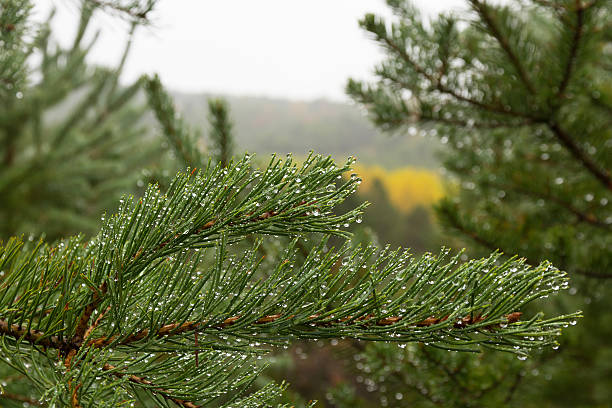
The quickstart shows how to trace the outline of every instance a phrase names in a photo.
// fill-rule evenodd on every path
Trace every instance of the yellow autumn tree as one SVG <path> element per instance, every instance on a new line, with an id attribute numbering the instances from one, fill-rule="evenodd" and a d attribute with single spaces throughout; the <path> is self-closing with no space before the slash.
<path id="1" fill-rule="evenodd" d="M 444 196 L 444 189 L 442 181 L 440 177 L 436 172 L 431 170 L 411 167 L 404 167 L 392 170 L 387 170 L 379 166 L 359 165 L 355 167 L 355 172 L 363 179 L 360 191 L 368 193 L 377 179 L 381 181 L 391 201 L 396 207 L 404 212 L 409 213 L 417 206 L 421 206 L 428 207 Z"/>

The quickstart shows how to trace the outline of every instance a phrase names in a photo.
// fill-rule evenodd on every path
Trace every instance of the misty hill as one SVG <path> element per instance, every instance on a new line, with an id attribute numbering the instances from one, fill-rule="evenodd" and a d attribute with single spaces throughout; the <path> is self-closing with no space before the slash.
<path id="1" fill-rule="evenodd" d="M 375 129 L 356 106 L 322 100 L 308 102 L 252 97 L 223 96 L 230 104 L 237 142 L 241 149 L 260 154 L 268 154 L 274 152 L 283 154 L 291 152 L 299 156 L 307 154 L 310 150 L 343 158 L 353 155 L 363 164 L 378 164 L 388 168 L 410 165 L 418 167 L 435 168 L 438 163 L 433 155 L 439 143 L 431 138 L 405 135 L 385 135 Z M 173 92 L 177 108 L 183 115 L 187 123 L 206 130 L 207 98 L 215 96 L 204 94 L 188 94 Z"/>

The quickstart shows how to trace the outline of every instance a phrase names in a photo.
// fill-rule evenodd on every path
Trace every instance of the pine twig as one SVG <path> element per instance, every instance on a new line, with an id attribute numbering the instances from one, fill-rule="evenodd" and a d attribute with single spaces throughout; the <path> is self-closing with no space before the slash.
<path id="1" fill-rule="evenodd" d="M 107 292 L 108 286 L 105 281 L 100 287 L 98 291 L 93 294 L 91 302 L 86 306 L 81 315 L 73 337 L 73 342 L 77 342 L 85 338 L 85 334 L 89 326 L 89 321 L 92 315 L 102 301 L 104 296 Z"/>
<path id="2" fill-rule="evenodd" d="M 3 319 L 0 319 L 0 334 L 9 336 L 15 339 L 22 339 L 33 345 L 39 345 L 46 348 L 59 349 L 59 350 L 64 349 L 67 345 L 67 343 L 61 340 L 56 336 L 46 337 L 43 332 L 36 330 L 28 330 L 16 324 L 9 325 L 7 320 Z"/>
<path id="3" fill-rule="evenodd" d="M 8 330 L 6 320 L 0 319 L 0 334 L 16 339 L 22 339 L 31 344 L 36 344 L 66 352 L 67 356 L 65 360 L 68 368 L 72 359 L 83 344 L 83 340 L 74 342 L 60 340 L 56 337 L 45 337 L 44 333 L 34 330 L 27 331 L 14 324 Z M 361 316 L 347 316 L 340 319 L 333 319 L 325 321 L 316 321 L 321 315 L 312 315 L 307 318 L 314 321 L 305 324 L 310 327 L 331 327 L 338 325 L 357 324 L 361 326 L 377 326 L 381 327 L 394 325 L 402 321 L 403 316 L 390 316 L 378 319 L 372 314 Z M 200 322 L 190 321 L 182 323 L 175 323 L 164 325 L 152 334 L 157 337 L 168 337 L 197 331 L 206 328 L 213 328 L 220 330 L 230 327 L 240 320 L 240 316 L 234 316 L 225 319 L 220 323 L 212 325 L 207 322 Z M 471 325 L 481 323 L 487 316 L 467 316 L 453 323 L 453 327 L 459 329 L 466 328 Z M 115 335 L 110 337 L 103 337 L 91 340 L 86 343 L 88 347 L 101 348 L 113 344 L 119 337 Z M 149 337 L 152 332 L 148 329 L 143 329 L 127 337 L 118 344 L 127 345 Z M 293 319 L 295 315 L 285 316 L 279 313 L 260 317 L 250 324 L 260 325 L 274 322 L 282 318 Z M 411 326 L 416 328 L 427 327 L 446 321 L 449 316 L 436 317 L 432 316 Z M 520 320 L 522 312 L 513 312 L 504 316 L 509 323 L 515 323 Z M 495 329 L 491 325 L 488 330 Z"/>
<path id="4" fill-rule="evenodd" d="M 536 94 L 536 90 L 519 58 L 512 49 L 506 37 L 501 32 L 493 18 L 489 12 L 488 5 L 477 0 L 469 0 L 486 25 L 489 29 L 491 34 L 497 41 L 501 47 L 516 70 L 522 82 L 528 90 L 530 94 L 534 95 Z"/>
<path id="5" fill-rule="evenodd" d="M 575 65 L 581 38 L 582 38 L 584 26 L 584 17 L 585 7 L 581 4 L 582 0 L 575 0 L 576 25 L 574 29 L 574 33 L 570 49 L 570 53 L 566 63 L 563 75 L 558 90 L 556 99 L 562 99 L 564 95 L 571 78 Z"/>
<path id="6" fill-rule="evenodd" d="M 78 395 L 78 391 L 80 387 L 81 389 L 82 384 L 79 383 L 76 387 L 73 388 L 71 395 L 71 402 L 72 408 L 82 408 L 82 406 L 79 401 Z M 71 385 L 69 382 L 69 387 L 71 387 Z"/>
<path id="7" fill-rule="evenodd" d="M 119 378 L 123 378 L 128 375 L 128 381 L 133 383 L 147 386 L 147 389 L 169 401 L 173 402 L 178 405 L 185 408 L 199 408 L 200 406 L 190 401 L 185 400 L 174 397 L 166 390 L 157 386 L 153 383 L 144 377 L 140 377 L 135 375 L 131 375 L 127 374 L 117 371 L 117 367 L 108 364 L 103 365 L 103 371 L 111 371 L 111 374 Z"/>
<path id="8" fill-rule="evenodd" d="M 603 168 L 600 168 L 582 148 L 576 143 L 572 137 L 555 122 L 547 124 L 553 134 L 569 152 L 572 156 L 582 164 L 584 168 L 594 176 L 607 190 L 612 191 L 612 178 L 609 171 Z"/>
<path id="9" fill-rule="evenodd" d="M 440 92 L 451 96 L 460 101 L 468 103 L 483 110 L 494 113 L 509 116 L 518 117 L 532 121 L 536 121 L 540 119 L 532 115 L 512 110 L 508 110 L 501 106 L 492 105 L 473 99 L 466 97 L 451 89 L 443 85 L 441 81 L 430 74 L 422 67 L 415 62 L 406 52 L 403 48 L 399 46 L 385 36 L 382 39 L 388 47 L 395 51 L 405 62 L 412 66 L 415 71 L 426 79 Z"/>
<path id="10" fill-rule="evenodd" d="M 106 310 L 99 314 L 99 315 L 95 321 L 85 332 L 83 339 L 85 339 L 89 338 L 89 337 L 93 331 L 99 324 L 106 314 L 110 311 L 111 307 L 110 305 L 109 305 Z"/>

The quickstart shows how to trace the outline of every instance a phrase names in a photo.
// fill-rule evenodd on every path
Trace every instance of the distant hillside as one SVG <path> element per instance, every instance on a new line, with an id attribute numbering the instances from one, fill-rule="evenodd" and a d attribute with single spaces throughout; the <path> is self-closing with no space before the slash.
<path id="1" fill-rule="evenodd" d="M 378 164 L 387 168 L 393 168 L 409 165 L 415 167 L 436 168 L 438 163 L 434 156 L 434 152 L 438 145 L 437 141 L 419 136 L 397 135 L 391 136 L 382 134 L 376 130 L 355 106 L 321 100 L 310 102 L 298 102 L 285 100 L 251 97 L 237 97 L 231 96 L 226 98 L 230 104 L 238 143 L 241 149 L 260 154 L 268 154 L 274 152 L 283 154 L 291 152 L 299 156 L 307 154 L 311 150 L 341 158 L 354 154 L 361 164 Z M 186 122 L 206 130 L 207 99 L 213 95 L 173 93 L 178 110 L 183 114 Z"/>

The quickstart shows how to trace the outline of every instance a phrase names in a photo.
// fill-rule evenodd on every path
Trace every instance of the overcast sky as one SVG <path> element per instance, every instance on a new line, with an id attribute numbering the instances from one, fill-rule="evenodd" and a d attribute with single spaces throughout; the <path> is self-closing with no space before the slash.
<path id="1" fill-rule="evenodd" d="M 389 13 L 382 0 L 161 0 L 154 16 L 154 27 L 141 28 L 137 35 L 123 78 L 126 82 L 134 79 L 143 73 L 158 73 L 168 88 L 186 92 L 205 92 L 312 100 L 321 98 L 344 101 L 343 87 L 348 77 L 369 78 L 373 65 L 383 57 L 377 47 L 358 26 L 358 19 L 368 12 L 385 15 Z M 126 27 L 118 19 L 100 15 L 96 20 L 96 27 L 102 29 L 102 34 L 89 60 L 110 65 L 118 60 L 126 37 Z M 57 9 L 54 24 L 55 33 L 61 43 L 68 44 L 74 33 L 78 12 L 78 0 L 37 0 L 34 13 L 42 20 L 54 5 Z M 464 0 L 415 0 L 416 4 L 429 16 L 445 10 L 457 10 L 463 8 Z"/>

